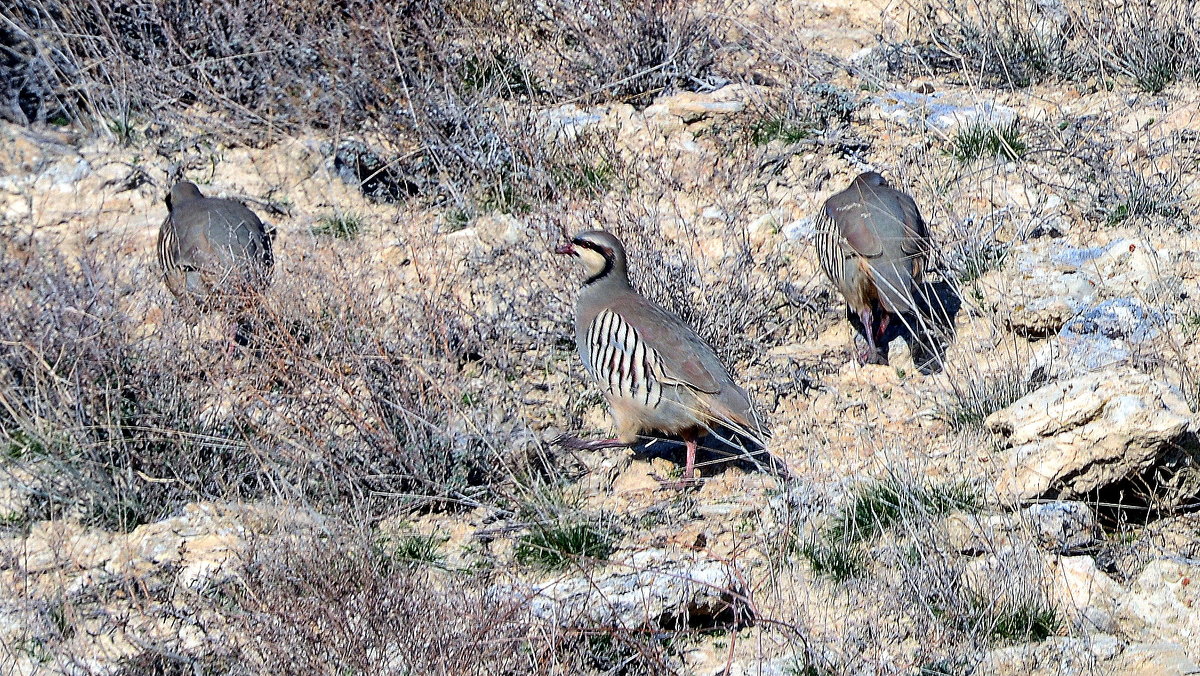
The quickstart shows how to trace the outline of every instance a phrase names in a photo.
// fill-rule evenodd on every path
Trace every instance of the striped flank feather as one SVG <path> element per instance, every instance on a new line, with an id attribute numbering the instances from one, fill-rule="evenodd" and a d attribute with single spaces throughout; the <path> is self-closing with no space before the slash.
<path id="1" fill-rule="evenodd" d="M 612 395 L 637 401 L 650 408 L 658 408 L 663 402 L 662 382 L 664 378 L 664 371 L 660 355 L 642 339 L 636 330 L 618 314 L 610 309 L 605 309 L 594 318 L 587 332 L 588 349 L 591 373 L 605 390 Z"/>

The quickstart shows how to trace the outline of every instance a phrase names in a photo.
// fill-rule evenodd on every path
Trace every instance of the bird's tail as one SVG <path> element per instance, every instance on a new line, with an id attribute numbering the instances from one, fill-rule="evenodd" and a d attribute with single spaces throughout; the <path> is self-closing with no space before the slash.
<path id="1" fill-rule="evenodd" d="M 743 411 L 737 411 L 718 401 L 711 401 L 708 408 L 714 413 L 715 425 L 710 425 L 707 431 L 712 436 L 733 449 L 740 449 L 739 455 L 761 469 L 786 479 L 794 478 L 795 474 L 789 469 L 784 461 L 768 451 L 767 444 L 770 438 L 770 432 L 765 423 L 751 404 Z"/>

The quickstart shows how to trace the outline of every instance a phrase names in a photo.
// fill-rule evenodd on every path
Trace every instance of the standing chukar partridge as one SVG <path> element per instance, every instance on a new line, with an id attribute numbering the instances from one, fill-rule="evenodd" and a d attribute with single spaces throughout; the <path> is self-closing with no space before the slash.
<path id="1" fill-rule="evenodd" d="M 877 172 L 865 172 L 856 177 L 849 187 L 827 199 L 816 220 L 816 248 L 821 267 L 847 301 L 849 318 L 866 340 L 867 350 L 858 355 L 860 363 L 888 364 L 887 345 L 883 338 L 891 321 L 897 318 L 910 333 L 910 347 L 915 358 L 927 352 L 927 322 L 920 315 L 915 292 L 922 279 L 932 245 L 927 227 L 914 201 L 909 195 L 893 188 Z M 936 362 L 928 361 L 917 365 L 924 372 L 938 369 Z"/>
<path id="2" fill-rule="evenodd" d="M 157 256 L 162 267 L 167 287 L 186 306 L 204 311 L 223 310 L 231 315 L 234 323 L 233 339 L 239 338 L 239 317 L 256 299 L 269 282 L 273 261 L 272 244 L 273 232 L 268 232 L 258 217 L 242 204 L 231 200 L 204 197 L 193 183 L 184 181 L 174 184 L 167 198 L 168 215 L 161 225 L 157 245 Z"/>
<path id="3" fill-rule="evenodd" d="M 577 347 L 584 366 L 602 387 L 617 429 L 617 438 L 590 442 L 574 441 L 569 445 L 592 449 L 633 445 L 640 434 L 657 432 L 681 437 L 687 446 L 684 480 L 673 486 L 693 485 L 697 440 L 717 424 L 760 444 L 765 436 L 746 391 L 739 387 L 709 345 L 677 317 L 640 295 L 629 284 L 624 246 L 614 235 L 599 230 L 581 233 L 555 252 L 576 257 L 589 274 L 578 297 L 575 322 Z"/>

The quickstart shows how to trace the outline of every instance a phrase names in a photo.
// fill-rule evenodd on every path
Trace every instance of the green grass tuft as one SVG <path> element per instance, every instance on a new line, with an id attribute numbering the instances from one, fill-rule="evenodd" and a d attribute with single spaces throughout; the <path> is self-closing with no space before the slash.
<path id="1" fill-rule="evenodd" d="M 488 54 L 467 56 L 462 62 L 459 68 L 459 72 L 462 82 L 469 91 L 485 91 L 495 88 L 501 96 L 506 98 L 518 96 L 529 96 L 542 92 L 542 86 L 534 76 L 517 61 L 500 52 L 493 52 Z"/>
<path id="2" fill-rule="evenodd" d="M 391 562 L 409 565 L 421 564 L 428 565 L 440 565 L 445 557 L 441 550 L 448 538 L 423 534 L 400 535 L 394 539 L 387 537 L 382 538 L 378 544 L 379 553 Z"/>
<path id="3" fill-rule="evenodd" d="M 813 136 L 815 132 L 809 125 L 795 124 L 781 117 L 758 121 L 751 127 L 750 132 L 751 139 L 754 145 L 765 145 L 775 140 L 779 140 L 787 144 L 793 144 Z"/>
<path id="4" fill-rule="evenodd" d="M 845 506 L 827 532 L 830 541 L 852 543 L 873 539 L 892 526 L 920 515 L 938 516 L 959 510 L 978 510 L 982 505 L 981 497 L 972 489 L 964 484 L 933 485 L 922 482 L 908 482 L 894 477 L 859 487 L 849 504 Z"/>
<path id="5" fill-rule="evenodd" d="M 1047 602 L 1036 600 L 1024 599 L 1017 602 L 989 609 L 993 614 L 989 634 L 993 640 L 1006 643 L 1038 642 L 1058 633 L 1063 623 L 1056 609 Z"/>
<path id="6" fill-rule="evenodd" d="M 560 189 L 573 193 L 592 196 L 601 194 L 608 190 L 614 179 L 615 173 L 610 163 L 602 159 L 593 164 L 578 162 L 566 163 L 552 166 L 550 171 L 553 179 Z"/>
<path id="7" fill-rule="evenodd" d="M 10 460 L 18 460 L 28 457 L 43 457 L 49 454 L 43 443 L 20 428 L 16 428 L 8 432 L 8 440 L 2 456 Z"/>
<path id="8" fill-rule="evenodd" d="M 1014 122 L 1005 125 L 995 126 L 984 124 L 973 124 L 961 128 L 953 138 L 949 152 L 958 162 L 965 165 L 980 159 L 996 158 L 1003 160 L 1017 160 L 1026 154 L 1027 147 L 1021 136 L 1019 126 Z"/>
<path id="9" fill-rule="evenodd" d="M 588 523 L 551 523 L 537 525 L 528 533 L 522 536 L 517 542 L 515 556 L 518 563 L 548 570 L 558 570 L 581 558 L 603 559 L 611 554 L 613 547 L 609 535 L 595 525 Z"/>
<path id="10" fill-rule="evenodd" d="M 973 428 L 981 428 L 985 419 L 993 413 L 1009 406 L 1039 387 L 1042 383 L 1024 378 L 1019 372 L 1014 370 L 998 373 L 993 373 L 971 378 L 966 384 L 953 383 L 954 393 L 953 400 L 937 410 L 937 416 L 949 424 L 952 430 L 957 431 Z"/>
<path id="11" fill-rule="evenodd" d="M 358 236 L 362 231 L 364 224 L 362 216 L 352 213 L 345 213 L 323 217 L 312 230 L 313 234 L 321 236 L 330 236 L 342 239 L 349 239 Z"/>
<path id="12" fill-rule="evenodd" d="M 1111 227 L 1119 225 L 1131 219 L 1153 217 L 1174 218 L 1180 216 L 1181 212 L 1178 206 L 1163 203 L 1148 192 L 1135 192 L 1111 210 L 1106 219 L 1106 226 Z"/>
<path id="13" fill-rule="evenodd" d="M 1134 74 L 1134 80 L 1137 87 L 1147 93 L 1156 94 L 1161 92 L 1180 77 L 1180 68 L 1175 56 L 1168 54 L 1161 54 L 1152 57 L 1146 62 L 1139 65 Z"/>
<path id="14" fill-rule="evenodd" d="M 839 541 L 830 537 L 827 541 L 813 540 L 801 545 L 798 552 L 806 561 L 811 569 L 816 575 L 838 582 L 863 576 L 867 568 L 867 559 L 865 554 L 856 543 Z"/>
<path id="15" fill-rule="evenodd" d="M 977 281 L 989 272 L 1002 269 L 1007 261 L 1009 250 L 1007 246 L 994 241 L 980 243 L 969 250 L 964 251 L 958 263 L 958 277 L 960 284 L 967 285 Z"/>

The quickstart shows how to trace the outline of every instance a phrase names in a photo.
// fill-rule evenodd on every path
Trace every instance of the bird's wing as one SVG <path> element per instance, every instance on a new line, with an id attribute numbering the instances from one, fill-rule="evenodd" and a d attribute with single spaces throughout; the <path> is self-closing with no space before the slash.
<path id="1" fill-rule="evenodd" d="M 844 247 L 848 247 L 847 253 L 851 253 L 868 258 L 878 257 L 883 251 L 883 242 L 876 231 L 872 214 L 860 195 L 847 194 L 848 191 L 835 196 L 826 202 L 825 208 L 827 214 L 837 226 Z"/>
<path id="2" fill-rule="evenodd" d="M 689 327 L 677 317 L 640 296 L 629 295 L 630 302 L 625 303 L 616 311 L 635 329 L 642 340 L 660 356 L 666 383 L 684 385 L 692 389 L 709 394 L 719 393 L 722 389 L 721 380 L 728 380 L 729 376 L 711 348 Z"/>
<path id="3" fill-rule="evenodd" d="M 933 243 L 927 226 L 913 198 L 906 193 L 894 191 L 895 196 L 904 220 L 904 237 L 901 248 L 907 259 L 911 261 L 914 278 L 920 279 L 927 265 L 933 249 Z"/>

